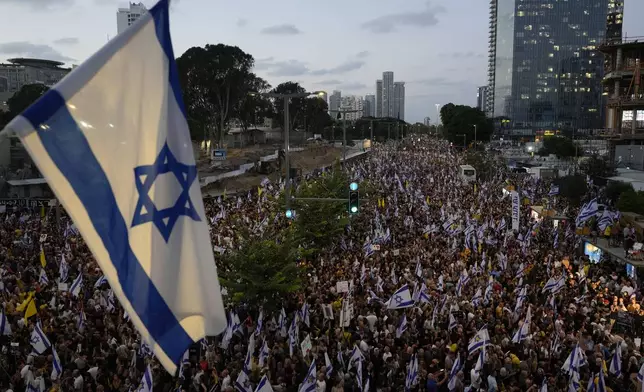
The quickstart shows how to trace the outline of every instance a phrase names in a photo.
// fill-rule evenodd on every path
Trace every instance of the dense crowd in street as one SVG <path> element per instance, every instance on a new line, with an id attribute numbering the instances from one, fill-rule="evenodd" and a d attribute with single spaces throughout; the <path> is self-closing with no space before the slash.
<path id="1" fill-rule="evenodd" d="M 464 156 L 442 141 L 411 137 L 400 143 L 380 145 L 348 166 L 352 178 L 375 189 L 339 240 L 311 260 L 301 291 L 278 304 L 276 314 L 264 314 L 243 305 L 229 307 L 229 326 L 224 334 L 197 342 L 185 356 L 178 375 L 169 375 L 157 362 L 120 307 L 82 238 L 65 216 L 57 223 L 53 211 L 10 211 L 0 215 L 0 391 L 137 391 L 149 365 L 155 391 L 254 391 L 263 378 L 277 391 L 357 392 L 378 391 L 530 391 L 603 391 L 641 391 L 644 372 L 641 344 L 642 331 L 640 280 L 627 276 L 625 266 L 608 259 L 595 264 L 582 251 L 583 238 L 576 234 L 574 210 L 553 193 L 550 182 L 509 172 L 503 163 L 491 155 L 492 177 L 468 183 L 457 175 Z M 206 200 L 215 255 L 236 250 L 240 244 L 239 232 L 261 233 L 264 227 L 288 225 L 282 210 L 270 197 L 278 194 L 284 185 L 265 180 L 258 191 Z M 545 200 L 573 217 L 567 221 L 533 218 L 527 205 Z M 513 185 L 529 203 L 519 208 L 519 230 L 512 230 L 512 196 L 505 191 Z"/>

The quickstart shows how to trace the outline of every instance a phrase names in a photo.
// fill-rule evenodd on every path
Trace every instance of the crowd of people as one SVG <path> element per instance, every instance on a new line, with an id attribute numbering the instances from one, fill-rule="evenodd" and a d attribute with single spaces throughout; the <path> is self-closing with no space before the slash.
<path id="1" fill-rule="evenodd" d="M 512 197 L 507 190 L 520 189 L 522 199 L 547 203 L 573 212 L 553 192 L 549 182 L 510 172 L 499 158 L 488 156 L 492 176 L 468 183 L 458 176 L 464 153 L 451 149 L 446 142 L 414 137 L 401 142 L 380 145 L 345 168 L 358 183 L 368 182 L 377 194 L 361 202 L 360 209 L 339 239 L 309 260 L 301 291 L 277 304 L 275 314 L 266 314 L 243 304 L 233 304 L 224 291 L 230 322 L 225 334 L 196 343 L 183 358 L 179 374 L 170 375 L 159 365 L 124 313 L 79 233 L 65 217 L 57 221 L 51 211 L 8 211 L 0 216 L 0 390 L 110 391 L 151 390 L 144 375 L 148 371 L 155 391 L 251 391 L 269 384 L 275 392 L 306 391 L 328 392 L 407 391 L 628 391 L 641 390 L 644 371 L 641 344 L 641 291 L 637 277 L 627 276 L 624 266 L 610 259 L 593 262 L 584 255 L 574 218 L 558 222 L 534 217 L 524 202 L 518 212 L 519 228 L 513 230 Z M 258 232 L 267 226 L 280 227 L 289 224 L 279 205 L 266 196 L 279 194 L 282 184 L 264 180 L 259 190 L 240 196 L 225 196 L 205 201 L 216 258 L 241 246 L 240 232 Z"/>

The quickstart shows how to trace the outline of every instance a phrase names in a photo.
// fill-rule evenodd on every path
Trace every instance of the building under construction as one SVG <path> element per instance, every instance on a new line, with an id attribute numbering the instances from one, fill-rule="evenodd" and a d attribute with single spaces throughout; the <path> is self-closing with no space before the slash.
<path id="1" fill-rule="evenodd" d="M 644 36 L 619 40 L 610 40 L 601 45 L 598 49 L 604 54 L 605 62 L 603 84 L 603 94 L 606 99 L 606 109 L 605 113 L 606 123 L 604 136 L 611 142 L 613 148 L 609 149 L 615 162 L 641 170 L 644 166 L 644 83 L 642 72 L 644 65 Z"/>

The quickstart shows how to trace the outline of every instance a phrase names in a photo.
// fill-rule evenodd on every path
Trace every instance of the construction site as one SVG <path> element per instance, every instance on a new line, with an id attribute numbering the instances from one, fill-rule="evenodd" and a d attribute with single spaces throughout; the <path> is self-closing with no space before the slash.
<path id="1" fill-rule="evenodd" d="M 644 96 L 642 74 L 642 69 L 644 57 L 644 37 L 633 37 L 609 41 L 599 46 L 598 50 L 604 54 L 605 61 L 604 65 L 603 94 L 606 99 L 606 120 L 604 137 L 610 144 L 611 161 L 616 162 L 618 166 L 627 167 L 640 170 L 644 170 Z"/>

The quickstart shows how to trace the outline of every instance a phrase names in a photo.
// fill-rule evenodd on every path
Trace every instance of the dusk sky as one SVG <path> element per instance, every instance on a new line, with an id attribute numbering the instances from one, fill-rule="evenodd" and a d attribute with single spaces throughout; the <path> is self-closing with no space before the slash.
<path id="1" fill-rule="evenodd" d="M 235 1 L 213 0 L 173 0 L 171 26 L 176 57 L 190 47 L 221 43 L 238 46 L 256 59 L 256 72 L 274 85 L 288 80 L 299 81 L 306 89 L 331 91 L 338 88 L 345 95 L 375 94 L 375 80 L 381 77 L 383 71 L 394 71 L 396 81 L 406 81 L 406 122 L 422 121 L 425 116 L 437 119 L 435 104 L 455 103 L 475 105 L 477 86 L 486 84 L 489 10 L 489 0 L 348 0 L 328 0 L 320 2 L 305 0 L 253 0 Z M 0 25 L 0 62 L 12 57 L 33 57 L 64 61 L 68 64 L 80 63 L 116 34 L 116 10 L 128 4 L 115 0 L 0 0 L 3 21 Z M 644 13 L 644 0 L 626 0 L 624 33 L 630 36 L 644 36 L 644 25 L 635 23 Z M 151 7 L 156 0 L 143 0 L 146 6 Z"/>

